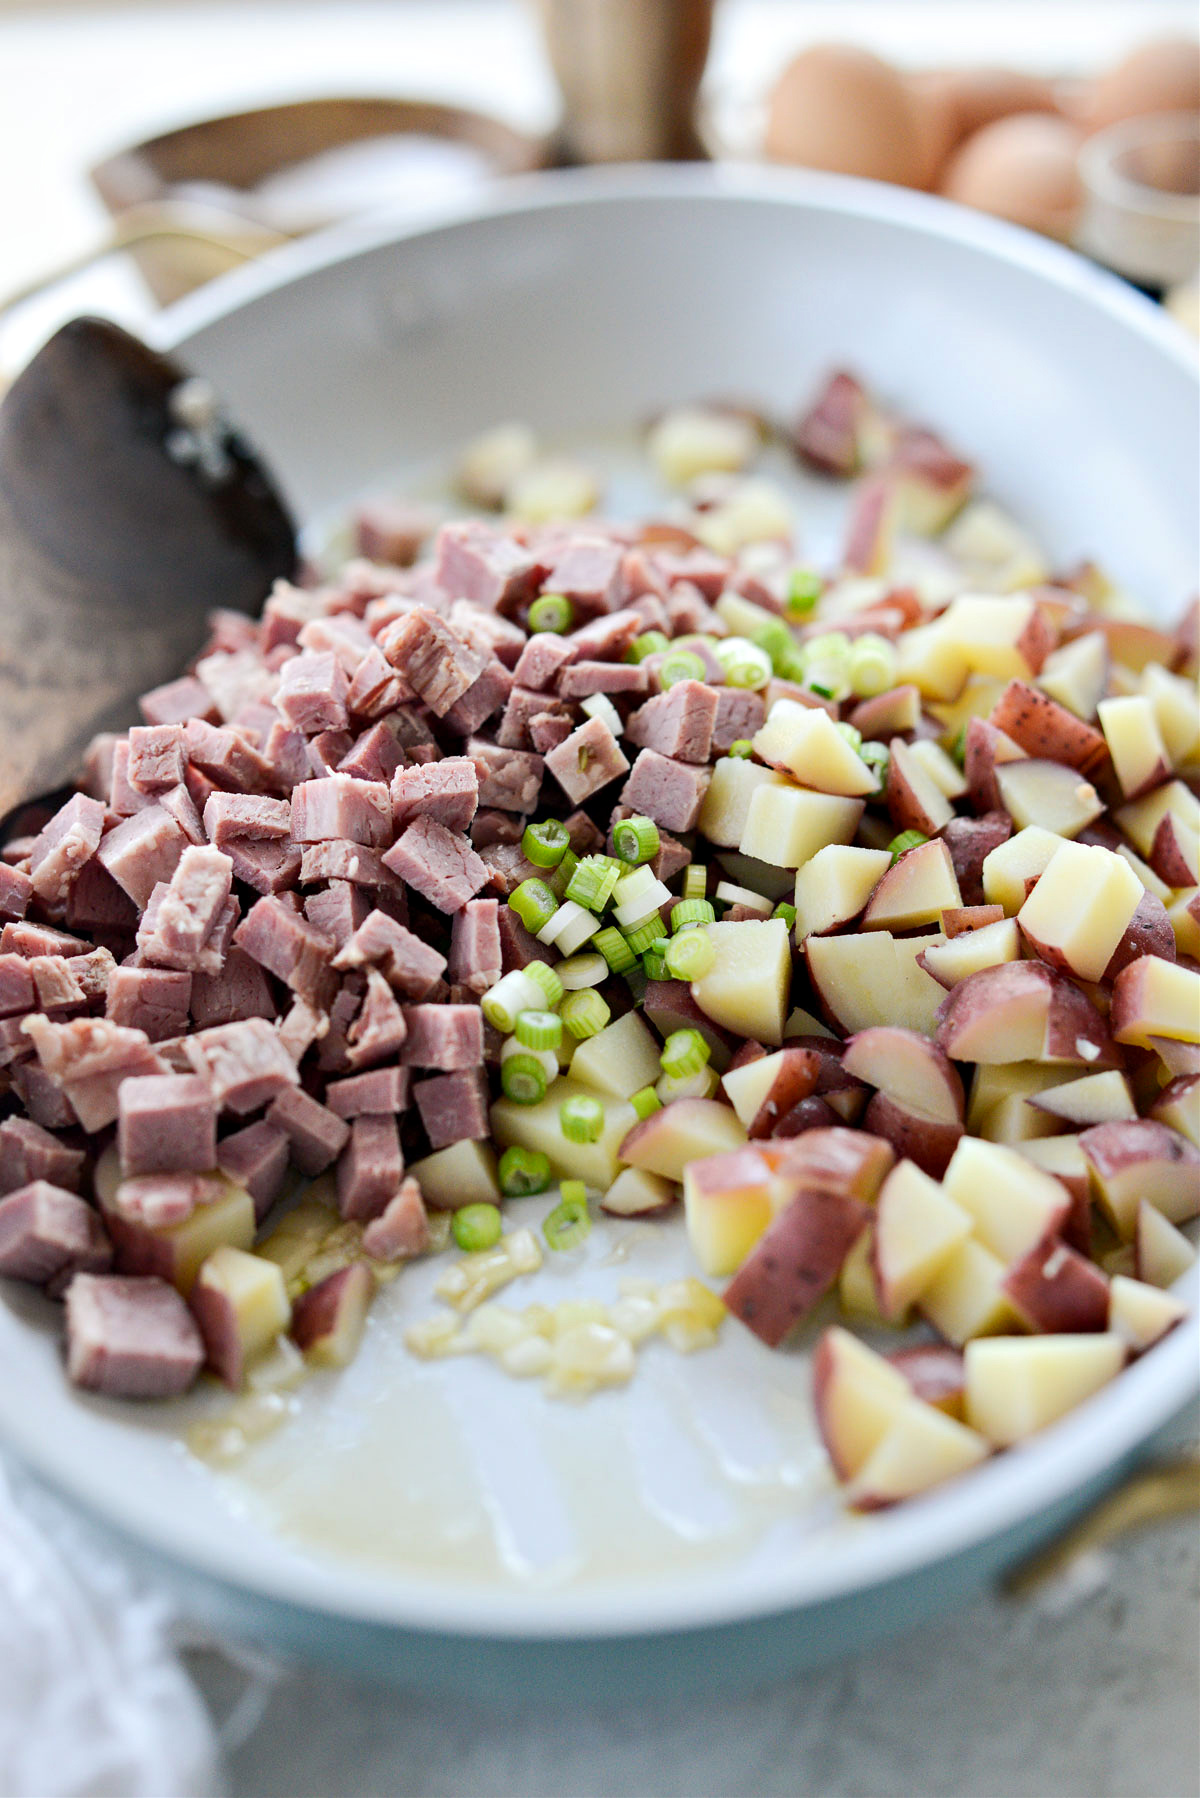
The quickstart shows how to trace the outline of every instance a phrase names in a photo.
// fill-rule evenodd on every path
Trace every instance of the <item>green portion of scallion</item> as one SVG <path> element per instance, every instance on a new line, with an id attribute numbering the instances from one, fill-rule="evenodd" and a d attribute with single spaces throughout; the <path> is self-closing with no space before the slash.
<path id="1" fill-rule="evenodd" d="M 633 1094 L 629 1102 L 640 1121 L 662 1108 L 662 1103 L 653 1087 L 648 1086 Z"/>
<path id="2" fill-rule="evenodd" d="M 746 739 L 737 739 L 730 746 L 726 753 L 732 759 L 748 759 L 752 756 L 753 750 L 752 743 Z"/>
<path id="3" fill-rule="evenodd" d="M 646 979 L 660 981 L 670 978 L 667 960 L 662 950 L 661 939 L 642 955 L 642 966 Z"/>
<path id="4" fill-rule="evenodd" d="M 683 870 L 682 898 L 687 899 L 703 899 L 707 894 L 707 869 L 705 865 L 692 862 Z"/>
<path id="5" fill-rule="evenodd" d="M 595 1035 L 607 1025 L 611 1015 L 610 1008 L 600 993 L 593 988 L 567 994 L 562 1003 L 561 1016 L 565 1027 L 577 1040 L 584 1040 Z"/>
<path id="6" fill-rule="evenodd" d="M 551 1180 L 551 1165 L 548 1157 L 542 1152 L 514 1145 L 504 1150 L 498 1162 L 498 1176 L 501 1192 L 507 1197 L 525 1197 L 547 1190 Z"/>
<path id="7" fill-rule="evenodd" d="M 521 882 L 509 896 L 508 903 L 525 927 L 535 936 L 548 923 L 558 909 L 558 901 L 549 886 L 542 880 L 531 877 Z"/>
<path id="8" fill-rule="evenodd" d="M 893 838 L 887 846 L 888 850 L 891 855 L 893 864 L 908 851 L 924 844 L 930 840 L 924 833 L 914 829 L 903 832 Z"/>
<path id="9" fill-rule="evenodd" d="M 552 1008 L 559 1004 L 563 996 L 564 989 L 561 981 L 554 968 L 542 960 L 536 960 L 529 963 L 522 971 L 527 978 L 535 983 L 545 998 L 546 1006 Z"/>
<path id="10" fill-rule="evenodd" d="M 587 1237 L 592 1226 L 587 1206 L 586 1190 L 582 1182 L 567 1180 L 560 1184 L 560 1201 L 543 1221 L 543 1232 L 548 1245 L 552 1250 L 563 1251 L 578 1247 Z"/>
<path id="11" fill-rule="evenodd" d="M 794 618 L 804 618 L 810 616 L 817 604 L 823 589 L 821 577 L 812 570 L 797 567 L 790 576 L 785 604 L 785 610 L 788 616 Z"/>
<path id="12" fill-rule="evenodd" d="M 687 1028 L 670 1033 L 664 1043 L 660 1058 L 661 1065 L 664 1073 L 673 1078 L 685 1078 L 700 1071 L 709 1061 L 711 1053 L 710 1045 L 697 1029 Z"/>
<path id="13" fill-rule="evenodd" d="M 658 630 L 651 630 L 641 634 L 635 638 L 625 656 L 626 661 L 638 664 L 651 655 L 669 650 L 669 640 L 665 634 Z"/>
<path id="14" fill-rule="evenodd" d="M 456 1245 L 466 1253 L 476 1253 L 493 1247 L 500 1239 L 502 1232 L 501 1214 L 497 1206 L 484 1202 L 476 1202 L 455 1210 L 452 1216 L 451 1229 Z"/>
<path id="15" fill-rule="evenodd" d="M 874 774 L 881 787 L 885 784 L 890 760 L 890 752 L 884 743 L 872 740 L 863 743 L 858 752 L 861 760 Z"/>
<path id="16" fill-rule="evenodd" d="M 666 967 L 671 978 L 689 982 L 700 979 L 711 972 L 717 961 L 716 948 L 704 930 L 693 925 L 685 928 L 670 940 L 665 952 Z M 708 902 L 697 901 L 691 903 L 704 904 Z"/>
<path id="17" fill-rule="evenodd" d="M 778 918 L 782 918 L 785 922 L 790 933 L 796 927 L 797 911 L 795 905 L 789 902 L 780 900 L 776 906 L 772 916 Z"/>
<path id="18" fill-rule="evenodd" d="M 676 933 L 694 925 L 711 923 L 715 921 L 715 909 L 710 901 L 704 898 L 683 898 L 674 905 L 671 912 L 671 930 Z"/>
<path id="19" fill-rule="evenodd" d="M 521 847 L 526 860 L 539 867 L 548 868 L 557 867 L 569 847 L 569 835 L 564 825 L 558 820 L 548 819 L 541 822 L 529 824 L 524 830 Z"/>
<path id="20" fill-rule="evenodd" d="M 677 650 L 665 656 L 659 668 L 659 682 L 663 692 L 684 680 L 704 681 L 707 673 L 705 662 L 699 655 L 687 650 Z"/>
<path id="21" fill-rule="evenodd" d="M 544 1010 L 525 1010 L 516 1017 L 514 1034 L 518 1043 L 524 1047 L 536 1051 L 556 1049 L 562 1041 L 563 1031 L 562 1021 L 556 1012 Z"/>
<path id="22" fill-rule="evenodd" d="M 592 945 L 604 958 L 610 971 L 617 974 L 626 973 L 636 965 L 636 956 L 618 929 L 610 925 L 599 931 L 592 940 Z"/>
<path id="23" fill-rule="evenodd" d="M 656 910 L 653 914 L 625 933 L 625 939 L 631 951 L 641 956 L 655 942 L 668 934 L 666 925 Z"/>
<path id="24" fill-rule="evenodd" d="M 868 632 L 857 638 L 850 649 L 847 676 L 851 692 L 857 697 L 868 698 L 884 692 L 895 685 L 897 666 L 896 652 L 892 643 L 881 635 Z"/>
<path id="25" fill-rule="evenodd" d="M 531 1105 L 538 1103 L 545 1097 L 546 1081 L 544 1069 L 534 1055 L 521 1053 L 511 1056 L 502 1062 L 500 1072 L 502 1089 L 506 1097 L 519 1104 Z"/>
<path id="26" fill-rule="evenodd" d="M 542 594 L 530 607 L 528 617 L 528 628 L 531 633 L 550 633 L 561 634 L 569 629 L 573 620 L 573 609 L 570 602 L 563 594 Z"/>
<path id="27" fill-rule="evenodd" d="M 647 817 L 638 815 L 618 821 L 613 828 L 613 839 L 616 855 L 622 862 L 636 866 L 650 861 L 658 852 L 660 845 L 659 831 L 654 821 Z"/>
<path id="28" fill-rule="evenodd" d="M 547 883 L 557 899 L 561 902 L 579 861 L 578 855 L 569 846 L 564 852 L 557 866 L 549 874 Z"/>
<path id="29" fill-rule="evenodd" d="M 599 1100 L 589 1095 L 575 1095 L 561 1103 L 559 1109 L 559 1121 L 563 1134 L 569 1142 L 580 1144 L 594 1143 L 600 1138 L 604 1122 L 604 1110 Z"/>
<path id="30" fill-rule="evenodd" d="M 622 863 L 603 855 L 590 855 L 582 858 L 574 870 L 565 891 L 564 897 L 585 906 L 596 913 L 602 911 L 609 901 L 622 871 Z"/>

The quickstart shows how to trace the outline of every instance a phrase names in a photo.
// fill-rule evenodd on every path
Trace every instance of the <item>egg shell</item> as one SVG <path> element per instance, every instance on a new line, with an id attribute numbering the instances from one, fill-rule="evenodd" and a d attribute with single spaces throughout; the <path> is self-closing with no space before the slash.
<path id="1" fill-rule="evenodd" d="M 1094 84 L 1085 102 L 1083 118 L 1087 129 L 1092 132 L 1131 117 L 1163 112 L 1200 110 L 1200 40 L 1179 35 L 1141 44 Z"/>
<path id="2" fill-rule="evenodd" d="M 1084 195 L 1077 161 L 1081 135 L 1074 125 L 1054 114 L 1017 114 L 996 121 L 972 135 L 951 157 L 938 186 L 943 196 L 1055 238 L 1066 240 L 1073 230 Z"/>
<path id="3" fill-rule="evenodd" d="M 847 46 L 817 45 L 799 54 L 781 75 L 771 99 L 765 146 L 770 159 L 918 187 L 930 185 L 935 172 L 920 106 L 907 80 L 886 62 L 867 51 Z"/>

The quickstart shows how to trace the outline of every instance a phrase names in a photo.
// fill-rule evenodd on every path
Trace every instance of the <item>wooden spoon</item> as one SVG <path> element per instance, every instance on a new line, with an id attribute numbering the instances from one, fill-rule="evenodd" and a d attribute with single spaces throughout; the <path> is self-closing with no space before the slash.
<path id="1" fill-rule="evenodd" d="M 138 694 L 181 673 L 206 638 L 206 614 L 216 606 L 257 613 L 276 578 L 293 575 L 297 559 L 293 521 L 269 474 L 250 448 L 221 417 L 208 387 L 109 321 L 80 317 L 61 328 L 19 375 L 0 404 L 0 817 L 75 778 L 84 747 L 94 732 L 136 723 Z"/>

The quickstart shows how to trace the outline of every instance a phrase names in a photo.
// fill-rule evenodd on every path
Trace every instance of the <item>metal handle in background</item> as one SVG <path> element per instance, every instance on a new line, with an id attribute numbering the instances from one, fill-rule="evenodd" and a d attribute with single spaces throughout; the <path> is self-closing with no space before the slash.
<path id="1" fill-rule="evenodd" d="M 1134 1530 L 1200 1509 L 1200 1449 L 1190 1449 L 1136 1468 L 1118 1488 L 1106 1494 L 1090 1511 L 1070 1525 L 1057 1539 L 1022 1562 L 1005 1576 L 1001 1587 L 1009 1597 L 1024 1598 L 1064 1576 L 1085 1554 L 1102 1548 Z"/>

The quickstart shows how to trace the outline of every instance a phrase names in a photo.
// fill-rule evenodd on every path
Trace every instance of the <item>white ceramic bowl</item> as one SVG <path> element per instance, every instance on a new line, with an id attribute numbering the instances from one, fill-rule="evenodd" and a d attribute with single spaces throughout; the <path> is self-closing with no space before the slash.
<path id="1" fill-rule="evenodd" d="M 254 1481 L 222 1485 L 183 1453 L 174 1432 L 187 1410 L 156 1417 L 70 1393 L 37 1303 L 9 1291 L 0 1305 L 0 1434 L 39 1471 L 173 1572 L 212 1615 L 297 1647 L 410 1678 L 485 1686 L 621 1688 L 753 1676 L 822 1656 L 948 1603 L 1046 1536 L 1116 1477 L 1197 1388 L 1196 1316 L 1095 1399 L 1035 1440 L 919 1503 L 854 1524 L 838 1523 L 806 1410 L 807 1374 L 798 1357 L 772 1356 L 731 1325 L 718 1352 L 685 1362 L 661 1351 L 628 1389 L 567 1410 L 464 1360 L 415 1373 L 397 1343 L 400 1320 L 429 1304 L 416 1267 L 385 1296 L 360 1364 L 322 1385 L 303 1416 L 267 1446 Z M 216 382 L 269 456 L 304 514 L 324 511 L 395 467 L 425 463 L 498 418 L 524 417 L 558 435 L 622 427 L 664 403 L 720 391 L 791 407 L 831 365 L 846 364 L 981 461 L 991 487 L 1064 562 L 1090 553 L 1163 617 L 1183 603 L 1197 570 L 1197 385 L 1186 340 L 1147 303 L 1068 253 L 990 220 L 902 190 L 829 178 L 732 170 L 630 170 L 521 180 L 469 215 L 409 233 L 398 220 L 374 221 L 292 247 L 195 295 L 164 317 L 158 339 Z M 687 1259 L 676 1225 L 632 1261 L 683 1271 Z M 599 1290 L 616 1285 L 597 1248 L 580 1279 Z"/>

